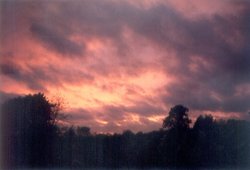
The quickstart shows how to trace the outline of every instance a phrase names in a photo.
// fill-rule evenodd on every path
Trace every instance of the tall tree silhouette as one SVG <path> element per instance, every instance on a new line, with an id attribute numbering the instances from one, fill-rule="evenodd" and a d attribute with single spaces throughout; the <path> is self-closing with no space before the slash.
<path id="1" fill-rule="evenodd" d="M 203 130 L 211 129 L 211 128 L 215 122 L 214 121 L 214 117 L 213 119 L 212 115 L 200 115 L 197 119 L 194 125 L 193 129 L 196 130 L 196 129 Z"/>
<path id="2" fill-rule="evenodd" d="M 177 105 L 170 109 L 169 114 L 163 121 L 163 123 L 162 127 L 165 128 L 169 129 L 176 128 L 189 128 L 189 123 L 190 125 L 191 121 L 188 116 L 187 112 L 189 111 L 188 108 L 185 107 L 181 105 Z"/>
<path id="3" fill-rule="evenodd" d="M 5 136 L 3 143 L 4 150 L 8 157 L 5 161 L 8 164 L 14 166 L 23 166 L 28 165 L 32 167 L 41 166 L 49 166 L 52 160 L 52 156 L 51 152 L 53 148 L 53 142 L 57 129 L 55 125 L 55 115 L 58 115 L 58 109 L 56 109 L 57 105 L 48 101 L 48 99 L 41 93 L 31 95 L 27 95 L 23 97 L 18 97 L 5 102 L 1 108 L 1 124 L 4 136 Z"/>
<path id="4" fill-rule="evenodd" d="M 170 109 L 169 114 L 163 121 L 163 123 L 162 127 L 167 130 L 165 135 L 160 146 L 160 148 L 162 160 L 166 165 L 174 166 L 178 166 L 183 165 L 186 163 L 187 159 L 187 148 L 189 132 L 189 125 L 191 121 L 188 116 L 187 112 L 190 111 L 185 107 L 181 105 L 177 105 Z"/>

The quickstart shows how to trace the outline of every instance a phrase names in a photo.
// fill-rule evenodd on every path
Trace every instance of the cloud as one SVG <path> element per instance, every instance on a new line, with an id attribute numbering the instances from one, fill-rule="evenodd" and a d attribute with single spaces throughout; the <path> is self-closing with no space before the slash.
<path id="1" fill-rule="evenodd" d="M 120 130 L 130 128 L 139 130 L 148 129 L 146 125 L 155 128 L 161 124 L 149 120 L 149 116 L 162 115 L 170 107 L 176 104 L 183 104 L 195 112 L 222 112 L 229 115 L 235 111 L 244 118 L 246 112 L 250 111 L 250 78 L 250 56 L 249 2 L 245 1 L 201 2 L 189 0 L 190 6 L 181 1 L 147 1 L 136 2 L 125 0 L 119 1 L 107 0 L 103 1 L 93 0 L 76 1 L 30 2 L 21 3 L 17 1 L 7 2 L 1 2 L 4 6 L 2 13 L 4 15 L 2 29 L 0 34 L 3 46 L 1 50 L 1 76 L 7 77 L 17 84 L 23 82 L 31 91 L 40 90 L 50 94 L 59 89 L 68 97 L 72 106 L 72 121 L 77 122 L 88 123 L 97 130 L 109 131 L 114 128 Z M 216 3 L 220 7 L 211 9 L 212 3 Z M 78 110 L 73 107 L 79 107 L 81 102 L 83 108 Z M 135 118 L 134 122 L 125 121 Z M 5 89 L 15 91 L 6 86 Z M 150 102 L 149 98 L 155 99 Z M 149 77 L 147 73 L 152 73 Z"/>
<path id="2" fill-rule="evenodd" d="M 149 119 L 153 116 L 158 116 L 162 117 L 167 114 L 165 109 L 146 102 L 135 102 L 133 106 L 115 105 L 104 105 L 103 107 L 94 109 L 74 109 L 67 111 L 68 115 L 73 115 L 68 118 L 68 122 L 72 122 L 78 125 L 82 125 L 90 127 L 95 131 L 110 132 L 116 128 L 116 132 L 121 132 L 127 129 L 131 129 L 134 131 L 141 131 L 145 130 L 150 131 L 151 129 L 160 128 L 162 121 L 160 117 L 159 122 L 156 122 Z"/>
<path id="3" fill-rule="evenodd" d="M 177 76 L 179 76 L 178 81 L 172 84 L 170 84 L 166 87 L 166 91 L 170 93 L 168 96 L 165 96 L 165 101 L 171 103 L 185 103 L 194 109 L 207 110 L 221 110 L 227 112 L 238 112 L 245 113 L 250 107 L 249 103 L 247 101 L 249 94 L 245 94 L 241 96 L 236 95 L 238 86 L 242 84 L 249 84 L 250 82 L 249 76 L 250 72 L 248 65 L 250 64 L 250 60 L 248 56 L 250 47 L 249 44 L 249 31 L 246 31 L 247 27 L 245 26 L 247 22 L 246 17 L 247 13 L 244 10 L 238 14 L 237 19 L 231 16 L 215 16 L 210 19 L 206 28 L 200 27 L 200 21 L 191 27 L 198 28 L 194 33 L 198 34 L 202 34 L 208 30 L 213 30 L 211 35 L 200 38 L 194 35 L 190 32 L 185 33 L 192 36 L 182 41 L 189 47 L 187 51 L 183 50 L 176 57 L 185 56 L 185 60 L 181 61 L 180 65 L 177 66 Z M 230 26 L 230 31 L 226 32 L 220 32 L 223 30 L 227 30 Z M 229 42 L 228 37 L 233 38 L 233 42 Z M 192 70 L 192 64 L 196 68 Z M 189 43 L 191 39 L 193 43 Z M 219 32 L 217 28 L 221 29 Z"/>
<path id="4" fill-rule="evenodd" d="M 71 121 L 79 121 L 77 122 L 81 121 L 86 122 L 93 119 L 93 117 L 90 111 L 87 110 L 82 108 L 76 108 L 72 109 L 69 111 L 64 112 L 64 113 L 68 118 Z"/>
<path id="5" fill-rule="evenodd" d="M 19 65 L 12 63 L 2 63 L 0 66 L 1 70 L 1 74 L 5 76 L 13 79 L 20 82 L 24 83 L 30 88 L 36 90 L 40 90 L 42 91 L 46 89 L 40 84 L 39 79 L 42 79 L 46 77 L 43 72 L 39 72 L 33 73 L 35 72 L 30 73 L 22 69 Z M 37 75 L 40 78 L 36 79 Z"/>
<path id="6" fill-rule="evenodd" d="M 20 77 L 20 71 L 19 73 L 20 68 L 17 67 L 19 66 L 9 63 L 7 64 L 1 64 L 1 72 L 3 75 L 7 75 L 17 79 L 21 78 Z"/>
<path id="7" fill-rule="evenodd" d="M 83 53 L 84 48 L 83 44 L 82 46 L 68 39 L 62 35 L 59 34 L 55 31 L 53 31 L 43 26 L 36 23 L 33 23 L 30 28 L 30 30 L 34 35 L 36 37 L 47 47 L 45 48 L 50 48 L 66 56 L 70 55 L 71 56 L 78 55 L 82 55 Z"/>

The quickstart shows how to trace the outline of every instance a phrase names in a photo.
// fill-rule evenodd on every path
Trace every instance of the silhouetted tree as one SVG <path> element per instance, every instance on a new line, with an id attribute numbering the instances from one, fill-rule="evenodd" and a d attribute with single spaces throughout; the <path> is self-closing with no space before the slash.
<path id="1" fill-rule="evenodd" d="M 188 138 L 189 132 L 189 125 L 191 121 L 188 116 L 187 112 L 190 111 L 185 107 L 181 105 L 177 105 L 170 109 L 169 114 L 163 121 L 163 123 L 162 128 L 167 129 L 167 133 L 164 136 L 161 142 L 160 147 L 160 152 L 161 158 L 163 162 L 165 165 L 174 166 L 174 167 L 179 166 L 185 164 L 187 156 L 187 152 L 186 151 L 188 146 L 187 145 Z"/>
<path id="2" fill-rule="evenodd" d="M 58 110 L 56 109 L 57 105 L 48 101 L 48 99 L 41 93 L 31 95 L 27 95 L 23 97 L 18 97 L 7 101 L 2 105 L 1 110 L 1 124 L 4 136 L 5 136 L 3 143 L 4 149 L 7 153 L 9 157 L 5 160 L 7 164 L 14 166 L 22 166 L 26 165 L 34 167 L 39 166 L 48 166 L 52 163 L 52 159 L 53 139 L 55 136 L 57 129 L 55 125 L 55 121 Z"/>
<path id="3" fill-rule="evenodd" d="M 74 159 L 75 143 L 76 135 L 74 127 L 73 126 L 71 127 L 65 132 L 63 140 L 64 140 L 64 160 L 63 160 L 66 166 L 69 167 L 73 167 Z"/>
<path id="4" fill-rule="evenodd" d="M 82 136 L 88 136 L 92 133 L 90 133 L 90 128 L 88 127 L 77 127 L 76 131 L 77 135 Z"/>
<path id="5" fill-rule="evenodd" d="M 206 116 L 200 115 L 197 119 L 194 125 L 194 130 L 198 129 L 201 130 L 212 128 L 214 121 L 213 117 L 211 116 L 213 115 L 204 115 Z"/>
<path id="6" fill-rule="evenodd" d="M 181 105 L 177 105 L 170 109 L 169 114 L 163 121 L 163 123 L 162 127 L 165 128 L 169 129 L 174 128 L 189 128 L 189 123 L 190 125 L 191 121 L 188 117 L 187 111 L 188 113 L 189 109 Z"/>

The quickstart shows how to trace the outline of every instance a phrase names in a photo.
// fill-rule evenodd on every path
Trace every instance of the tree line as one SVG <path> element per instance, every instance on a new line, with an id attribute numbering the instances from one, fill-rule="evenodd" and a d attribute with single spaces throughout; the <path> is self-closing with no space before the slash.
<path id="1" fill-rule="evenodd" d="M 91 134 L 90 128 L 86 127 L 64 127 L 58 126 L 56 122 L 59 114 L 58 103 L 51 102 L 41 93 L 32 95 L 28 95 L 11 99 L 3 103 L 1 107 L 1 142 L 2 166 L 10 168 L 43 167 L 70 168 L 98 168 L 102 167 L 111 168 L 158 168 L 174 167 L 181 168 L 186 167 L 195 168 L 199 167 L 222 168 L 250 167 L 250 124 L 248 121 L 231 119 L 227 120 L 216 120 L 210 115 L 202 115 L 197 118 L 191 128 L 190 125 L 191 121 L 188 116 L 188 108 L 181 105 L 177 105 L 170 109 L 169 113 L 163 121 L 162 129 L 146 133 L 140 132 L 134 133 L 128 129 L 121 134 Z"/>

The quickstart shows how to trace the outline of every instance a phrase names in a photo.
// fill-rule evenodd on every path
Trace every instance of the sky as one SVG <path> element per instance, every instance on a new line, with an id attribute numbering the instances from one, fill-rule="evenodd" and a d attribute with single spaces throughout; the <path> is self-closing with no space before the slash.
<path id="1" fill-rule="evenodd" d="M 167 116 L 171 107 L 181 104 L 189 108 L 189 115 L 193 120 L 202 114 L 211 114 L 218 119 L 223 118 L 250 119 L 250 75 L 250 2 L 246 0 L 146 0 L 137 1 L 133 0 L 29 0 L 0 0 L 0 92 L 2 100 L 18 95 L 42 92 L 52 101 L 60 99 L 64 106 L 62 112 L 69 115 L 63 124 L 90 127 L 93 132 L 105 133 L 120 132 L 129 129 L 135 132 L 141 131 L 146 132 L 161 128 L 163 118 Z"/>

